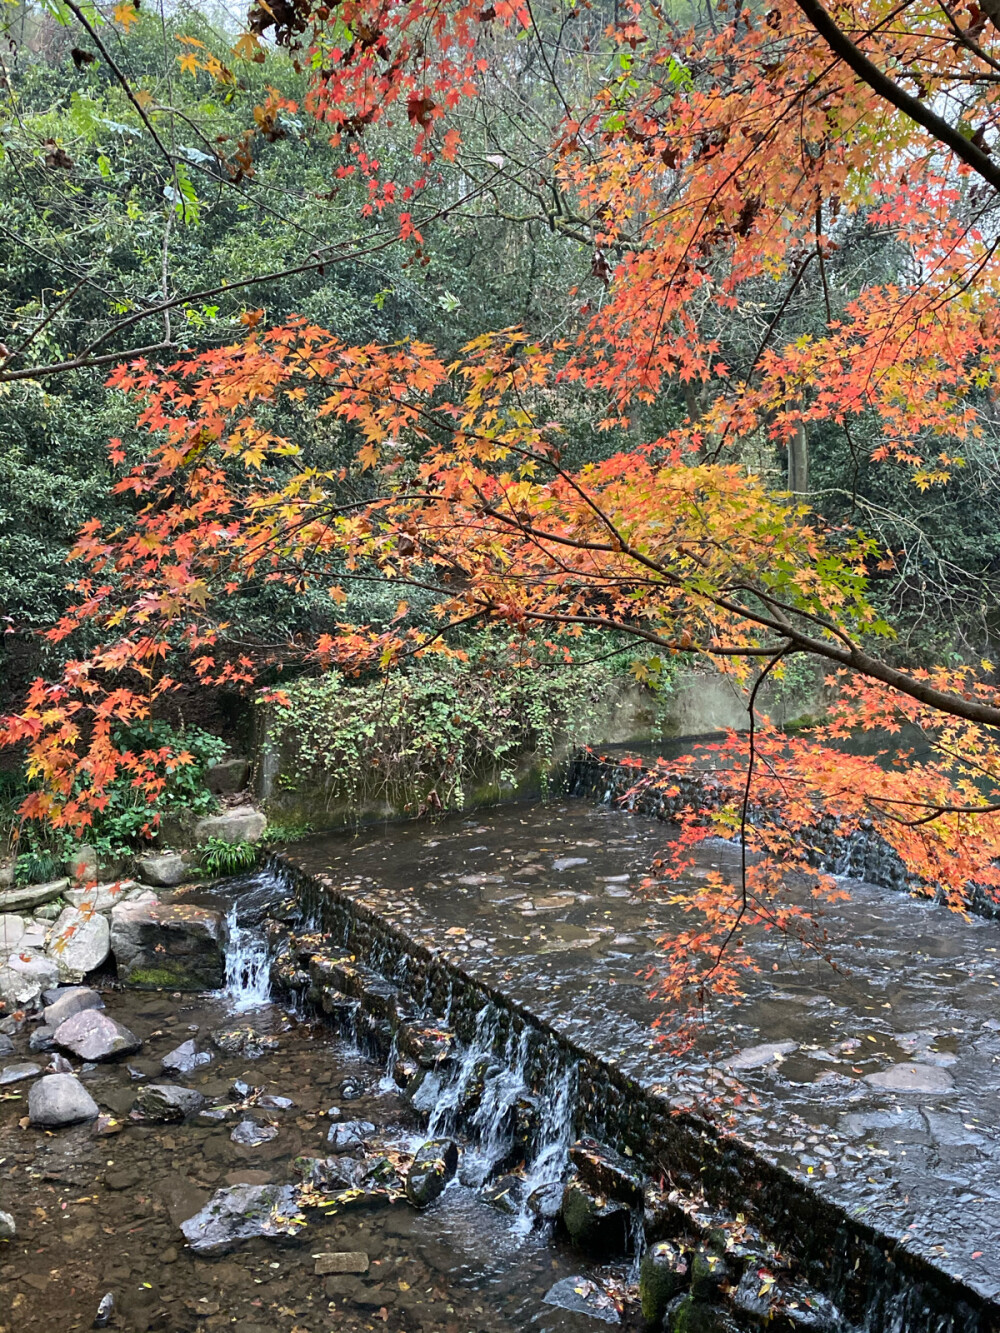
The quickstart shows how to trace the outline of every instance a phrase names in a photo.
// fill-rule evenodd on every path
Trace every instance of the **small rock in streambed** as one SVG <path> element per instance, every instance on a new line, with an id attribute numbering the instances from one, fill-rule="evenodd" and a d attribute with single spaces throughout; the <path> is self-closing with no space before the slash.
<path id="1" fill-rule="evenodd" d="M 340 1085 L 340 1095 L 344 1101 L 356 1100 L 364 1096 L 365 1089 L 361 1083 L 353 1079 L 347 1079 Z"/>
<path id="2" fill-rule="evenodd" d="M 510 1174 L 501 1176 L 483 1187 L 481 1191 L 482 1197 L 495 1208 L 508 1215 L 516 1215 L 520 1209 L 520 1201 L 524 1184 L 523 1177 Z"/>
<path id="3" fill-rule="evenodd" d="M 258 1105 L 264 1108 L 271 1109 L 284 1110 L 293 1108 L 295 1104 L 293 1100 L 289 1098 L 270 1094 L 266 1094 L 258 1099 Z"/>
<path id="4" fill-rule="evenodd" d="M 269 1141 L 275 1138 L 279 1132 L 277 1126 L 259 1124 L 252 1120 L 244 1120 L 234 1128 L 230 1136 L 232 1141 L 242 1146 L 253 1147 Z"/>
<path id="5" fill-rule="evenodd" d="M 99 993 L 87 986 L 72 986 L 59 989 L 55 992 L 46 992 L 46 996 L 53 995 L 53 999 L 47 1000 L 43 1015 L 43 1020 L 46 1026 L 54 1030 L 63 1022 L 77 1013 L 89 1009 L 99 1010 L 104 1008 L 104 1002 Z"/>
<path id="6" fill-rule="evenodd" d="M 574 1313 L 585 1315 L 610 1324 L 619 1324 L 621 1319 L 618 1307 L 605 1290 L 592 1280 L 583 1276 L 570 1276 L 556 1283 L 544 1296 L 542 1303 Z"/>
<path id="7" fill-rule="evenodd" d="M 954 1086 L 954 1078 L 943 1069 L 935 1066 L 904 1062 L 892 1066 L 886 1070 L 867 1075 L 864 1081 L 874 1088 L 885 1091 L 940 1094 L 951 1090 Z"/>
<path id="8" fill-rule="evenodd" d="M 255 1059 L 267 1053 L 277 1050 L 279 1045 L 277 1037 L 260 1033 L 249 1026 L 215 1030 L 211 1034 L 211 1038 L 216 1047 L 224 1053 L 231 1055 L 241 1055 L 250 1059 Z"/>
<path id="9" fill-rule="evenodd" d="M 58 1052 L 54 1052 L 45 1070 L 46 1073 L 73 1073 L 73 1068 L 71 1062 Z"/>
<path id="10" fill-rule="evenodd" d="M 192 1039 L 183 1043 L 163 1057 L 161 1063 L 164 1070 L 179 1073 L 186 1074 L 197 1068 L 210 1063 L 212 1059 L 211 1053 L 198 1051 L 194 1040 Z"/>
<path id="11" fill-rule="evenodd" d="M 5 1056 L 13 1054 L 15 1050 L 15 1046 L 11 1037 L 4 1034 L 0 1034 L 0 1056 Z"/>
<path id="12" fill-rule="evenodd" d="M 55 1030 L 47 1026 L 35 1028 L 29 1039 L 29 1050 L 38 1053 L 47 1053 L 55 1049 Z"/>
<path id="13" fill-rule="evenodd" d="M 54 1037 L 56 1044 L 85 1061 L 104 1061 L 136 1052 L 142 1045 L 140 1039 L 128 1029 L 101 1010 L 87 1009 L 76 1013 L 67 1019 L 56 1029 Z"/>
<path id="14" fill-rule="evenodd" d="M 102 1328 L 107 1327 L 114 1311 L 114 1298 L 112 1292 L 107 1292 L 99 1303 L 92 1327 L 97 1328 Z"/>
<path id="15" fill-rule="evenodd" d="M 13 1240 L 16 1236 L 16 1226 L 15 1221 L 12 1215 L 6 1212 L 0 1210 L 0 1242 Z"/>
<path id="16" fill-rule="evenodd" d="M 334 1153 L 349 1154 L 357 1154 L 364 1151 L 367 1137 L 375 1133 L 375 1124 L 359 1120 L 353 1120 L 334 1124 L 328 1132 L 327 1141 Z"/>
<path id="17" fill-rule="evenodd" d="M 457 1144 L 450 1139 L 436 1139 L 424 1143 L 415 1154 L 406 1176 L 406 1194 L 411 1203 L 420 1208 L 427 1206 L 439 1196 L 457 1171 L 459 1155 Z"/>
<path id="18" fill-rule="evenodd" d="M 256 1237 L 270 1237 L 295 1234 L 302 1224 L 298 1212 L 295 1187 L 289 1185 L 239 1185 L 217 1191 L 197 1214 L 181 1223 L 180 1228 L 192 1250 L 198 1253 L 221 1253 L 234 1248 L 242 1241 Z"/>
<path id="19" fill-rule="evenodd" d="M 629 1245 L 631 1214 L 629 1207 L 620 1201 L 609 1199 L 592 1191 L 578 1178 L 572 1178 L 564 1187 L 561 1211 L 562 1222 L 574 1243 L 587 1250 L 607 1256 L 625 1254 Z"/>
<path id="20" fill-rule="evenodd" d="M 98 1118 L 99 1110 L 97 1104 L 86 1089 L 73 1074 L 60 1073 L 43 1076 L 32 1084 L 29 1094 L 29 1120 L 31 1124 L 46 1127 L 56 1127 Z"/>
<path id="21" fill-rule="evenodd" d="M 133 1104 L 133 1109 L 148 1119 L 161 1122 L 173 1122 L 180 1121 L 201 1110 L 205 1103 L 205 1097 L 196 1090 L 173 1085 L 149 1084 L 140 1089 Z"/>
<path id="22" fill-rule="evenodd" d="M 35 1077 L 42 1072 L 40 1066 L 31 1062 L 21 1062 L 4 1066 L 0 1071 L 0 1086 L 4 1086 Z"/>
<path id="23" fill-rule="evenodd" d="M 782 1041 L 784 1042 L 767 1043 L 745 1048 L 722 1063 L 722 1068 L 728 1070 L 752 1070 L 780 1063 L 784 1057 L 798 1050 L 798 1043 L 794 1041 Z"/>
<path id="24" fill-rule="evenodd" d="M 315 1260 L 314 1275 L 325 1276 L 333 1274 L 363 1274 L 369 1271 L 369 1257 L 367 1253 L 359 1251 L 348 1251 L 344 1252 L 317 1253 L 312 1256 Z"/>

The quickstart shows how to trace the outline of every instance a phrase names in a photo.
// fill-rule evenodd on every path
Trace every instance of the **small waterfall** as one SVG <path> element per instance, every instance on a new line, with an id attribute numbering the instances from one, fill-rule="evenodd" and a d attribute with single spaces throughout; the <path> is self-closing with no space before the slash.
<path id="1" fill-rule="evenodd" d="M 527 1091 L 526 1069 L 530 1046 L 530 1030 L 526 1025 L 518 1036 L 512 1031 L 509 1035 L 499 1068 L 486 1080 L 480 1102 L 471 1120 L 472 1131 L 480 1143 L 483 1157 L 490 1167 L 508 1152 L 510 1141 L 510 1116 L 517 1099 Z"/>
<path id="2" fill-rule="evenodd" d="M 542 1112 L 539 1133 L 534 1155 L 526 1175 L 524 1194 L 525 1201 L 539 1187 L 561 1181 L 566 1176 L 569 1148 L 575 1137 L 575 1116 L 578 1088 L 578 1065 L 574 1062 L 567 1065 L 555 1065 L 548 1071 L 541 1093 Z M 532 1225 L 532 1218 L 523 1211 L 518 1223 L 521 1230 Z"/>
<path id="3" fill-rule="evenodd" d="M 460 1062 L 442 1090 L 430 1116 L 428 1131 L 431 1138 L 453 1133 L 456 1127 L 459 1112 L 477 1070 L 482 1067 L 482 1062 L 492 1056 L 495 1037 L 500 1019 L 500 1011 L 491 1003 L 487 1003 L 477 1014 L 473 1038 L 464 1053 Z"/>
<path id="4" fill-rule="evenodd" d="M 234 1012 L 244 1012 L 270 1003 L 270 960 L 266 943 L 259 928 L 240 924 L 236 905 L 234 901 L 228 912 L 226 920 L 226 970 L 225 993 L 231 1002 Z"/>

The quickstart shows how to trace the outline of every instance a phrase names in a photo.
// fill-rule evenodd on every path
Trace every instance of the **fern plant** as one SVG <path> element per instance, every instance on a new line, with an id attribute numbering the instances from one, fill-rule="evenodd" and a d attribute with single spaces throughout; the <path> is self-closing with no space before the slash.
<path id="1" fill-rule="evenodd" d="M 251 869 L 255 866 L 258 858 L 258 848 L 248 841 L 229 842 L 218 838 L 210 838 L 201 851 L 201 867 L 205 874 L 214 878 L 235 875 Z"/>

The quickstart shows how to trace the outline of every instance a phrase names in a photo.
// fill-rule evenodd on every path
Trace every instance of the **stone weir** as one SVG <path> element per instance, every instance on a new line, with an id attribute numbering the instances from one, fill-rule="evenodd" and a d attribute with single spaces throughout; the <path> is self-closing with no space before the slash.
<path id="1" fill-rule="evenodd" d="M 274 858 L 268 869 L 284 877 L 290 892 L 283 918 L 268 925 L 274 983 L 345 1027 L 387 1061 L 387 1073 L 427 1115 L 434 1133 L 463 1129 L 491 1140 L 497 1195 L 528 1194 L 527 1213 L 560 1218 L 571 1237 L 609 1257 L 623 1248 L 644 1249 L 642 1297 L 647 1326 L 675 1333 L 721 1333 L 736 1328 L 863 1330 L 867 1333 L 987 1333 L 1000 1328 L 1000 1286 L 989 1272 L 966 1281 L 959 1256 L 916 1243 L 896 1217 L 849 1204 L 850 1194 L 829 1189 L 822 1174 L 789 1169 L 734 1120 L 678 1101 L 676 1089 L 654 1081 L 656 1060 L 619 1060 L 597 1050 L 549 1006 L 531 1003 L 504 981 L 503 961 L 482 964 L 458 939 L 466 934 L 354 884 L 339 884 L 320 867 L 327 844 Z M 739 1100 L 739 1088 L 729 1077 L 723 1091 Z M 520 1175 L 507 1175 L 521 1161 Z"/>
<path id="2" fill-rule="evenodd" d="M 669 768 L 654 770 L 584 748 L 575 752 L 567 763 L 565 782 L 568 793 L 612 804 L 624 810 L 669 822 L 694 806 L 705 808 L 742 797 L 742 793 L 726 782 L 724 774 L 692 772 L 672 773 Z M 809 862 L 820 871 L 898 891 L 944 900 L 930 891 L 927 883 L 910 873 L 897 853 L 868 820 L 863 828 L 844 834 L 835 815 L 819 814 L 810 832 Z M 988 919 L 1000 919 L 1000 905 L 994 892 L 982 885 L 968 884 L 966 894 L 968 910 Z M 673 794 L 664 791 L 663 778 L 669 782 Z"/>

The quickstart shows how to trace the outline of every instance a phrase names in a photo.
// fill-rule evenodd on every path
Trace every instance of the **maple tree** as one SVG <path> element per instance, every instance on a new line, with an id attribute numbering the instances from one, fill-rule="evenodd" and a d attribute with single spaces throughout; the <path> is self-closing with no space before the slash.
<path id="1" fill-rule="evenodd" d="M 695 653 L 745 683 L 780 672 L 793 653 L 828 662 L 836 689 L 828 720 L 806 737 L 781 734 L 751 712 L 751 733 L 729 736 L 723 754 L 745 774 L 726 799 L 691 811 L 663 874 L 677 875 L 689 845 L 721 831 L 748 849 L 738 883 L 714 876 L 683 898 L 695 924 L 672 941 L 662 992 L 672 1003 L 706 983 L 734 995 L 753 928 L 809 932 L 810 909 L 786 894 L 790 862 L 824 896 L 840 890 L 809 869 L 808 830 L 822 809 L 847 833 L 871 821 L 915 875 L 962 907 L 971 883 L 997 889 L 1000 852 L 1000 689 L 991 663 L 927 670 L 892 658 L 892 632 L 870 601 L 869 576 L 893 556 L 849 525 L 824 522 L 802 496 L 778 490 L 745 462 L 748 442 L 784 449 L 819 426 L 874 437 L 873 461 L 906 471 L 916 488 L 942 487 L 993 422 L 998 335 L 992 213 L 1000 174 L 990 155 L 1000 63 L 996 18 L 978 6 L 853 4 L 831 14 L 813 0 L 784 0 L 765 12 L 716 6 L 708 22 L 682 28 L 655 5 L 630 4 L 599 34 L 609 76 L 566 93 L 554 40 L 529 6 L 352 1 L 315 7 L 302 2 L 254 10 L 242 57 L 263 32 L 298 47 L 312 80 L 306 107 L 345 152 L 343 171 L 367 180 L 366 210 L 391 217 L 419 263 L 426 245 L 413 200 L 433 197 L 439 161 L 461 161 L 463 120 L 504 40 L 535 42 L 557 106 L 551 136 L 531 168 L 552 191 L 561 225 L 580 228 L 592 249 L 592 289 L 579 292 L 575 329 L 545 342 L 517 329 L 487 330 L 450 363 L 425 343 L 353 346 L 303 318 L 268 327 L 263 312 L 247 311 L 241 340 L 161 366 L 136 357 L 114 370 L 110 385 L 136 399 L 151 446 L 138 461 L 111 442 L 121 494 L 134 497 L 135 521 L 122 530 L 85 526 L 72 557 L 83 567 L 77 604 L 48 635 L 59 643 L 83 625 L 100 627 L 102 643 L 53 682 L 38 680 L 0 739 L 27 746 L 33 787 L 22 814 L 83 829 L 123 768 L 154 804 L 168 757 L 136 755 L 115 745 L 115 728 L 142 717 L 189 672 L 201 683 L 253 685 L 274 654 L 228 643 L 229 609 L 248 590 L 273 583 L 343 602 L 352 580 L 400 587 L 400 610 L 390 627 L 346 624 L 281 653 L 344 670 L 387 669 L 409 654 L 448 650 L 448 631 L 480 621 L 545 632 L 568 651 L 583 628 L 627 632 L 658 653 Z M 829 272 L 854 219 L 892 235 L 901 257 L 897 276 L 849 294 L 833 290 Z M 273 425 L 284 403 L 357 444 L 353 468 L 295 467 L 300 447 Z M 761 285 L 780 292 L 750 363 L 736 371 L 721 358 L 720 323 L 744 317 Z M 560 413 L 571 394 L 586 403 L 610 447 L 604 460 L 569 468 Z M 896 732 L 904 723 L 931 739 L 927 760 L 846 755 L 843 741 L 859 728 Z M 414 137 L 407 179 L 388 179 L 367 140 L 383 121 L 404 116 Z M 781 318 L 807 270 L 819 271 L 826 310 L 811 332 L 787 339 Z M 688 418 L 652 440 L 635 436 L 644 409 L 679 387 L 689 402 Z M 409 588 L 431 607 L 431 628 L 408 617 Z M 187 50 L 184 68 L 226 78 Z M 523 147 L 512 141 L 493 166 L 502 173 Z"/>

